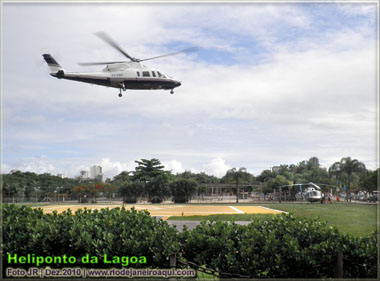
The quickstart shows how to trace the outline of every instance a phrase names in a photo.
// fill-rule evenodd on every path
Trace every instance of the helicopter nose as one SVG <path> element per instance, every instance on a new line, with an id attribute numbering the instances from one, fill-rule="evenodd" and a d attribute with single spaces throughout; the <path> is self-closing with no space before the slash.
<path id="1" fill-rule="evenodd" d="M 175 87 L 177 87 L 181 86 L 181 83 L 179 81 L 175 81 L 174 83 Z"/>

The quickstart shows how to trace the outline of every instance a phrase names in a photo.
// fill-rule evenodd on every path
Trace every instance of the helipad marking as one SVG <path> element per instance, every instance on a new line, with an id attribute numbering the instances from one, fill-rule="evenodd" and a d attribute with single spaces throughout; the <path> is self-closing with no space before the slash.
<path id="1" fill-rule="evenodd" d="M 284 211 L 268 208 L 269 207 L 260 206 L 261 208 L 268 209 L 269 210 L 278 212 L 287 214 L 289 213 Z"/>
<path id="2" fill-rule="evenodd" d="M 164 208 L 160 208 L 155 206 L 149 206 L 149 208 L 145 206 L 135 206 L 129 207 L 131 206 L 126 206 L 124 207 L 130 208 L 134 207 L 135 209 L 140 210 L 158 210 L 158 211 L 163 209 Z"/>
<path id="3" fill-rule="evenodd" d="M 35 208 L 42 208 L 43 210 L 54 209 L 52 210 L 56 210 L 58 209 L 56 208 L 60 206 L 47 207 L 43 206 L 38 206 L 36 207 L 32 207 Z M 75 207 L 78 205 L 66 205 L 63 207 L 68 208 Z"/>
<path id="4" fill-rule="evenodd" d="M 272 209 L 266 207 L 258 206 L 239 206 L 239 209 L 243 211 L 247 214 L 279 214 L 283 212 L 278 210 Z"/>
<path id="5" fill-rule="evenodd" d="M 244 214 L 244 212 L 235 207 L 231 206 L 229 206 L 229 207 L 239 213 Z"/>

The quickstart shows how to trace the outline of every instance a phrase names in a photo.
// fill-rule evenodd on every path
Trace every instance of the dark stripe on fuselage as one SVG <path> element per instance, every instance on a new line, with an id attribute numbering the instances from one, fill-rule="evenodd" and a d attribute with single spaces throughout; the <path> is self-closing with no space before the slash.
<path id="1" fill-rule="evenodd" d="M 83 82 L 93 84 L 110 87 L 112 86 L 110 80 L 108 79 L 90 78 L 80 77 L 76 77 L 64 76 L 59 78 L 64 79 L 75 81 Z"/>
<path id="2" fill-rule="evenodd" d="M 178 82 L 173 80 L 168 80 L 140 79 L 124 79 L 123 81 L 126 89 L 142 90 L 147 89 L 172 89 L 181 85 L 182 84 Z M 70 76 L 64 75 L 59 77 L 59 76 L 55 74 L 50 74 L 53 76 L 61 79 L 65 79 L 75 81 L 83 82 L 93 84 L 110 87 L 118 88 L 122 88 L 121 80 L 119 83 L 113 81 L 111 84 L 110 78 L 102 78 L 104 79 L 96 78 L 81 77 L 75 76 Z"/>
<path id="3" fill-rule="evenodd" d="M 128 89 L 172 89 L 181 85 L 180 83 L 172 80 L 167 80 L 141 79 L 124 79 L 124 84 L 127 90 Z"/>

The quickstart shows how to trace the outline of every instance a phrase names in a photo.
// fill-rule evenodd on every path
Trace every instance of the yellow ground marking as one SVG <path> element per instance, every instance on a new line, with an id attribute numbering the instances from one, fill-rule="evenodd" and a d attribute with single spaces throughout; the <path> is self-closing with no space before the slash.
<path id="1" fill-rule="evenodd" d="M 162 216 L 167 218 L 171 216 L 206 216 L 216 214 L 244 214 L 242 213 L 251 214 L 278 214 L 283 211 L 280 211 L 259 206 L 228 206 L 206 205 L 136 205 L 129 204 L 123 206 L 127 209 L 131 209 L 133 206 L 137 211 L 146 210 L 153 216 Z M 111 208 L 122 207 L 122 205 L 106 205 L 86 204 L 81 205 L 55 205 L 43 206 L 41 207 L 45 213 L 49 213 L 56 211 L 59 213 L 64 211 L 70 208 L 72 212 L 86 208 L 92 210 L 99 210 L 105 208 Z"/>
<path id="2" fill-rule="evenodd" d="M 229 207 L 237 212 L 237 213 L 244 214 L 244 212 L 233 206 L 229 206 Z"/>
<path id="3" fill-rule="evenodd" d="M 237 208 L 247 214 L 279 214 L 283 212 L 281 211 L 264 207 L 258 206 L 238 206 Z"/>

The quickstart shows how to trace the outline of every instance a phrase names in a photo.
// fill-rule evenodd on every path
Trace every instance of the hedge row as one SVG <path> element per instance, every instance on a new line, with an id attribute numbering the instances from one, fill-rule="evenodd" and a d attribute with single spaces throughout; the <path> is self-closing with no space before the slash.
<path id="1" fill-rule="evenodd" d="M 185 230 L 181 233 L 163 221 L 150 216 L 147 211 L 126 210 L 122 208 L 95 210 L 80 210 L 73 213 L 69 210 L 62 213 L 43 214 L 42 209 L 33 209 L 23 206 L 3 205 L 3 262 L 7 268 L 7 254 L 46 256 L 72 256 L 79 257 L 85 254 L 102 258 L 104 254 L 111 256 L 145 256 L 148 262 L 144 265 L 134 264 L 133 267 L 145 267 L 168 268 L 170 255 L 176 254 L 182 259 L 223 272 L 244 275 L 252 277 L 291 278 L 313 278 L 334 277 L 337 252 L 342 252 L 344 259 L 344 277 L 353 278 L 377 277 L 377 232 L 367 237 L 359 238 L 339 233 L 337 229 L 315 219 L 300 218 L 292 215 L 277 215 L 268 220 L 254 220 L 247 226 L 219 221 L 203 222 L 193 230 Z M 98 264 L 94 267 L 106 267 L 108 265 Z M 112 263 L 107 267 L 117 267 Z M 55 267 L 62 267 L 60 263 Z"/>
<path id="2" fill-rule="evenodd" d="M 102 264 L 104 253 L 109 257 L 117 256 L 140 257 L 145 256 L 149 265 L 153 267 L 167 267 L 169 263 L 169 257 L 180 249 L 177 232 L 174 228 L 169 226 L 166 222 L 151 217 L 147 211 L 138 212 L 134 209 L 128 210 L 122 208 L 95 210 L 78 210 L 73 214 L 70 210 L 60 213 L 54 212 L 50 214 L 44 214 L 40 208 L 34 209 L 24 206 L 6 205 L 3 209 L 3 240 L 4 244 L 3 257 L 6 261 L 8 253 L 23 256 L 30 254 L 37 256 L 72 256 L 79 258 L 84 255 L 95 256 L 99 257 L 99 263 L 92 266 L 97 267 L 119 267 L 112 264 Z M 136 264 L 133 268 L 147 266 Z M 62 267 L 59 263 L 56 267 Z"/>
<path id="3" fill-rule="evenodd" d="M 324 222 L 314 219 L 302 218 L 283 214 L 274 216 L 270 219 L 265 221 L 259 220 L 254 220 L 247 226 L 217 221 L 211 221 L 203 222 L 191 231 L 184 231 L 181 236 L 182 254 L 186 259 L 213 269 L 217 268 L 220 272 L 233 273 L 258 278 L 262 277 L 277 278 L 313 278 L 334 277 L 337 261 L 337 252 L 343 252 L 344 277 L 351 278 L 377 277 L 377 231 L 368 237 L 360 238 L 338 233 L 337 228 L 329 226 Z"/>

